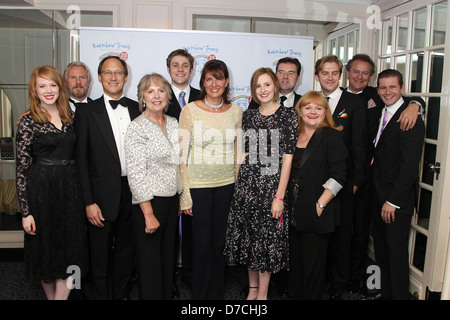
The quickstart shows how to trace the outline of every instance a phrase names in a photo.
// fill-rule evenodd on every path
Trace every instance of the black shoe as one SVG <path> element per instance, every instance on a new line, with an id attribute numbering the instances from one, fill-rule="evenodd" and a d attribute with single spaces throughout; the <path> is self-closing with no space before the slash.
<path id="1" fill-rule="evenodd" d="M 343 294 L 342 290 L 339 290 L 333 287 L 330 287 L 328 291 L 328 299 L 331 300 L 342 300 Z"/>
<path id="2" fill-rule="evenodd" d="M 249 286 L 248 284 L 246 285 L 242 288 L 240 292 L 240 296 L 247 297 L 249 292 Z"/>
<path id="3" fill-rule="evenodd" d="M 363 286 L 362 286 L 360 291 L 359 293 L 361 297 L 361 300 L 379 300 L 383 299 L 382 295 L 380 290 L 374 289 L 369 290 L 367 287 Z"/>
<path id="4" fill-rule="evenodd" d="M 173 284 L 172 293 L 172 298 L 179 298 L 180 296 L 180 291 L 176 283 Z"/>
<path id="5" fill-rule="evenodd" d="M 359 279 L 352 279 L 348 287 L 348 293 L 360 293 L 362 287 L 361 282 Z"/>

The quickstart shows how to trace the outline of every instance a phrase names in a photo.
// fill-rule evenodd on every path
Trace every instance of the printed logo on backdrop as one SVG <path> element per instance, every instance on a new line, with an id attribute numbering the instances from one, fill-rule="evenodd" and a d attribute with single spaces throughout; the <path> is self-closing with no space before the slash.
<path id="1" fill-rule="evenodd" d="M 98 50 L 102 52 L 107 51 L 99 55 L 99 60 L 101 60 L 106 57 L 109 56 L 116 56 L 125 61 L 127 61 L 129 56 L 129 52 L 131 49 L 131 45 L 127 43 L 120 42 L 116 42 L 112 43 L 105 41 L 106 42 L 102 42 L 92 43 L 92 48 Z"/>
<path id="2" fill-rule="evenodd" d="M 238 106 L 244 111 L 247 109 L 252 98 L 250 96 L 246 95 L 239 95 L 237 96 L 236 96 L 231 99 L 232 100 L 230 101 Z"/>
<path id="3" fill-rule="evenodd" d="M 231 99 L 231 103 L 232 102 L 238 106 L 244 111 L 247 109 L 249 104 L 251 100 L 251 90 L 250 86 L 246 85 L 247 86 L 241 86 L 231 85 L 230 88 L 230 94 L 233 98 Z"/>
<path id="4" fill-rule="evenodd" d="M 293 49 L 284 49 L 278 48 L 280 49 L 267 49 L 266 51 L 267 55 L 271 56 L 275 56 L 286 57 L 286 56 L 293 57 L 301 58 L 303 55 L 304 54 L 300 51 Z"/>
<path id="5" fill-rule="evenodd" d="M 195 60 L 194 65 L 194 69 L 195 73 L 201 74 L 203 67 L 207 61 L 211 60 L 215 60 L 219 52 L 219 48 L 208 45 L 191 45 L 193 46 L 188 46 L 183 48 L 191 53 Z"/>

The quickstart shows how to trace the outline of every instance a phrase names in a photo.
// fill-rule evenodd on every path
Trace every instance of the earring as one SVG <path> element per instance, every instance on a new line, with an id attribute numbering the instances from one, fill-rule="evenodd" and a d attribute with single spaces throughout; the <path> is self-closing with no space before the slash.
<path id="1" fill-rule="evenodd" d="M 147 109 L 146 108 L 146 104 L 147 103 L 143 102 L 143 110 Z"/>

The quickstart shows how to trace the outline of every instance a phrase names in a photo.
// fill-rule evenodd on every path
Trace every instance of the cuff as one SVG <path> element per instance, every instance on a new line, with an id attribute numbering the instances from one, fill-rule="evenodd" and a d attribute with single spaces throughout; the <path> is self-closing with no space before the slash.
<path id="1" fill-rule="evenodd" d="M 329 190 L 335 197 L 342 188 L 343 186 L 336 181 L 335 179 L 331 178 L 329 178 L 326 183 L 322 185 L 324 188 Z"/>

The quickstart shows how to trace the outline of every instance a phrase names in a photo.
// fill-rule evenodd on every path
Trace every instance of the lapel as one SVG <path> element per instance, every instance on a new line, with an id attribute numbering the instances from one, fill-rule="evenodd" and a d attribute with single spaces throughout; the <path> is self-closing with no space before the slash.
<path id="1" fill-rule="evenodd" d="M 142 113 L 139 111 L 139 107 L 134 107 L 136 106 L 136 102 L 132 100 L 127 98 L 127 108 L 129 112 L 130 118 L 131 122 L 132 121 Z"/>
<path id="2" fill-rule="evenodd" d="M 314 151 L 316 147 L 320 142 L 323 136 L 323 129 L 321 130 L 316 130 L 315 132 L 310 139 L 310 140 L 307 145 L 303 154 L 299 168 L 299 171 L 302 167 L 310 157 Z"/>
<path id="3" fill-rule="evenodd" d="M 339 118 L 339 114 L 345 109 L 347 93 L 344 89 L 339 100 L 333 113 L 333 118 L 336 122 Z"/>
<path id="4" fill-rule="evenodd" d="M 107 144 L 115 159 L 120 161 L 118 152 L 114 136 L 107 111 L 103 96 L 99 100 L 97 104 L 95 104 L 95 108 L 93 113 L 95 121 L 96 121 L 105 140 Z"/>
<path id="5" fill-rule="evenodd" d="M 407 105 L 406 101 L 397 110 L 388 123 L 384 129 L 380 137 L 376 147 L 377 148 L 381 145 L 386 138 L 385 137 L 389 136 L 389 132 L 395 128 L 398 127 L 399 129 L 399 123 L 398 125 L 397 121 L 399 118 L 401 113 L 403 112 Z M 381 117 L 384 114 L 382 113 Z"/>

